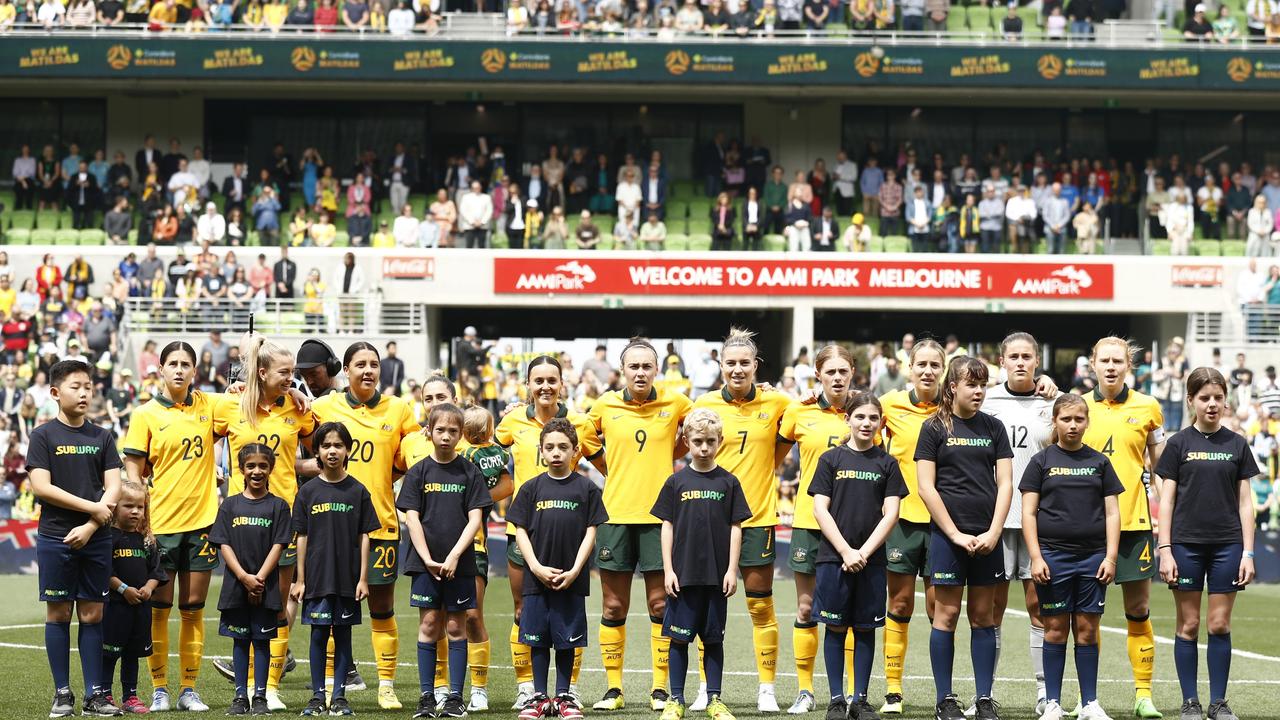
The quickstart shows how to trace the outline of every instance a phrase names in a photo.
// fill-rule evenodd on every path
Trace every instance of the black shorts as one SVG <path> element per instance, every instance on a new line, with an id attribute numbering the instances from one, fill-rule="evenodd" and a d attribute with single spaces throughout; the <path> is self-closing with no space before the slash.
<path id="1" fill-rule="evenodd" d="M 238 607 L 221 611 L 219 627 L 219 635 L 240 640 L 267 640 L 276 638 L 279 624 L 278 611 L 261 606 Z"/>
<path id="2" fill-rule="evenodd" d="M 113 602 L 108 602 L 103 615 L 103 652 L 106 657 L 113 658 L 125 657 L 136 658 L 152 656 L 151 624 L 151 607 L 149 603 L 130 604 L 120 599 Z"/>
<path id="3" fill-rule="evenodd" d="M 584 596 L 573 593 L 551 591 L 524 595 L 519 624 L 519 642 L 532 647 L 545 647 L 559 649 L 587 647 L 587 619 Z"/>
<path id="4" fill-rule="evenodd" d="M 79 549 L 73 549 L 60 539 L 37 534 L 36 546 L 40 595 L 39 600 L 43 602 L 62 602 L 79 601 L 106 602 L 110 593 L 109 584 L 111 573 L 113 544 L 110 532 L 100 532 Z"/>
<path id="5" fill-rule="evenodd" d="M 724 642 L 727 613 L 727 600 L 721 587 L 701 585 L 682 587 L 678 596 L 667 596 L 661 634 L 676 641 L 686 643 L 692 642 L 695 636 L 702 639 L 703 643 L 720 644 Z"/>
<path id="6" fill-rule="evenodd" d="M 998 542 L 997 546 L 990 554 L 970 556 L 966 550 L 955 545 L 940 530 L 934 529 L 931 535 L 929 550 L 929 562 L 931 570 L 931 581 L 936 586 L 987 586 L 1008 582 L 1005 572 L 1002 541 Z"/>
<path id="7" fill-rule="evenodd" d="M 457 576 L 448 580 L 438 580 L 426 572 L 413 575 L 410 598 L 411 607 L 434 609 L 443 609 L 447 612 L 465 611 L 476 607 L 476 584 L 472 576 Z"/>
<path id="8" fill-rule="evenodd" d="M 343 597 L 335 595 L 304 600 L 301 624 L 308 625 L 334 626 L 345 625 L 358 625 L 362 623 L 361 604 L 352 597 Z"/>
<path id="9" fill-rule="evenodd" d="M 852 627 L 856 630 L 869 630 L 884 626 L 887 599 L 886 570 L 885 565 L 868 565 L 856 573 L 843 572 L 840 563 L 825 562 L 817 564 L 816 583 L 813 601 L 813 618 L 822 623 L 839 627 Z"/>
<path id="10" fill-rule="evenodd" d="M 1187 544 L 1173 543 L 1171 550 L 1178 572 L 1177 582 L 1168 586 L 1173 590 L 1179 591 L 1202 592 L 1207 581 L 1209 594 L 1222 594 L 1242 591 L 1244 587 L 1237 584 L 1240 565 L 1243 553 L 1243 543 L 1211 544 Z"/>
<path id="11" fill-rule="evenodd" d="M 1095 578 L 1106 552 L 1082 553 L 1059 551 L 1043 548 L 1042 556 L 1049 568 L 1051 581 L 1046 585 L 1036 584 L 1036 590 L 1042 616 L 1071 613 L 1094 614 L 1100 615 L 1104 613 L 1106 586 Z"/>

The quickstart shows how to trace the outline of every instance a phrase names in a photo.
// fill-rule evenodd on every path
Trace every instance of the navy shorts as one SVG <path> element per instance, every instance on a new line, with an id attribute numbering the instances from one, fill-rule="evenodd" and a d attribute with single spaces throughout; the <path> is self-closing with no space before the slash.
<path id="1" fill-rule="evenodd" d="M 692 642 L 695 636 L 701 638 L 704 643 L 719 644 L 724 642 L 727 613 L 727 600 L 721 587 L 700 585 L 681 588 L 678 596 L 667 596 L 661 634 L 676 641 L 687 643 Z"/>
<path id="2" fill-rule="evenodd" d="M 104 610 L 103 624 L 103 651 L 105 656 L 112 658 L 126 657 L 135 658 L 152 656 L 151 625 L 152 610 L 149 603 L 130 604 L 126 601 L 109 602 Z"/>
<path id="3" fill-rule="evenodd" d="M 1182 544 L 1174 543 L 1171 549 L 1178 573 L 1177 583 L 1169 585 L 1171 589 L 1179 591 L 1202 592 L 1207 578 L 1209 594 L 1234 593 L 1245 589 L 1237 583 L 1243 551 L 1243 543 L 1217 544 Z"/>
<path id="4" fill-rule="evenodd" d="M 57 602 L 82 601 L 105 602 L 110 594 L 109 583 L 111 573 L 113 544 L 110 532 L 100 532 L 80 549 L 73 549 L 61 540 L 38 534 L 36 544 L 40 594 L 39 599 L 43 602 Z"/>
<path id="5" fill-rule="evenodd" d="M 361 612 L 361 604 L 352 597 L 343 597 L 335 595 L 331 595 L 323 597 L 305 600 L 303 604 L 302 624 L 327 626 L 358 625 L 362 623 Z"/>
<path id="6" fill-rule="evenodd" d="M 984 556 L 970 556 L 967 551 L 954 544 L 939 530 L 934 528 L 931 534 L 929 555 L 932 577 L 932 584 L 943 586 L 987 586 L 1008 582 L 1005 572 L 1003 541 L 999 541 L 992 552 Z"/>
<path id="7" fill-rule="evenodd" d="M 472 576 L 457 577 L 447 580 L 438 580 L 429 573 L 424 572 L 413 576 L 410 599 L 410 606 L 420 608 L 443 609 L 447 612 L 458 612 L 476 608 L 476 584 Z"/>
<path id="8" fill-rule="evenodd" d="M 279 624 L 278 611 L 261 606 L 248 606 L 250 607 L 233 608 L 221 611 L 219 629 L 219 635 L 239 640 L 267 640 L 276 638 Z"/>
<path id="9" fill-rule="evenodd" d="M 843 571 L 840 563 L 822 562 L 817 565 L 816 580 L 812 612 L 813 619 L 828 625 L 843 627 L 852 627 L 856 630 L 869 630 L 884 626 L 887 599 L 886 565 L 867 565 L 860 572 L 852 573 Z"/>
<path id="10" fill-rule="evenodd" d="M 520 616 L 519 639 L 521 643 L 534 647 L 545 647 L 557 649 L 567 649 L 587 646 L 587 619 L 584 596 L 569 592 L 551 592 L 524 595 Z"/>
<path id="11" fill-rule="evenodd" d="M 1105 556 L 1105 552 L 1081 553 L 1042 548 L 1042 556 L 1049 568 L 1050 582 L 1046 585 L 1036 584 L 1036 590 L 1042 616 L 1072 613 L 1093 614 L 1100 615 L 1104 613 L 1106 586 L 1095 578 Z"/>

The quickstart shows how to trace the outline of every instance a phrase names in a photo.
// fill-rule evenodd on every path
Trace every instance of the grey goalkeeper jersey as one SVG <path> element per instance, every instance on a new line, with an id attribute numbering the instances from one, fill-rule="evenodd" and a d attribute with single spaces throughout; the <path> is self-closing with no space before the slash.
<path id="1" fill-rule="evenodd" d="M 1013 453 L 1012 499 L 1009 512 L 1004 525 L 1005 529 L 1021 529 L 1022 495 L 1017 488 L 1032 457 L 1049 444 L 1052 436 L 1052 409 L 1054 401 L 1034 394 L 1025 395 L 1011 392 L 1006 383 L 988 389 L 981 410 L 992 415 L 1004 425 Z"/>

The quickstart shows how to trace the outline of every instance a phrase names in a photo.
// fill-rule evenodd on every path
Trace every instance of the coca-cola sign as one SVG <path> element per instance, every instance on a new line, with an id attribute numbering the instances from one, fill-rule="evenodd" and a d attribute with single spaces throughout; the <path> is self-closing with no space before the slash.
<path id="1" fill-rule="evenodd" d="M 1176 287 L 1221 287 L 1223 283 L 1223 267 L 1219 265 L 1172 265 L 1171 270 L 1171 284 Z"/>
<path id="2" fill-rule="evenodd" d="M 382 259 L 382 274 L 384 278 L 401 279 L 434 279 L 435 262 L 433 257 L 413 256 L 389 256 Z"/>

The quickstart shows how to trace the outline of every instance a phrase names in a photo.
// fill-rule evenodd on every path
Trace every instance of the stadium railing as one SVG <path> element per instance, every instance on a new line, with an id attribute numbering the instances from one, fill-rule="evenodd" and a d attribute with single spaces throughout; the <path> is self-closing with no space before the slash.
<path id="1" fill-rule="evenodd" d="M 123 326 L 132 334 L 143 336 L 164 333 L 202 332 L 214 329 L 242 332 L 248 329 L 251 314 L 255 330 L 274 336 L 284 337 L 314 335 L 349 334 L 390 336 L 420 333 L 426 328 L 427 306 L 423 303 L 384 302 L 380 292 L 319 298 L 263 298 L 241 303 L 226 299 L 187 300 L 178 298 L 130 298 L 126 300 Z"/>

